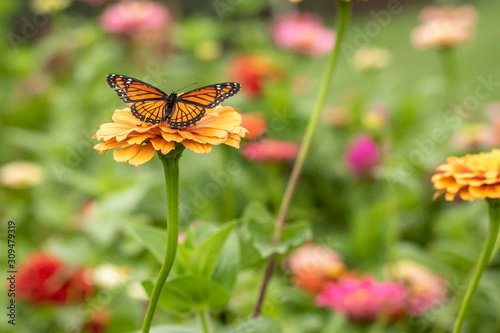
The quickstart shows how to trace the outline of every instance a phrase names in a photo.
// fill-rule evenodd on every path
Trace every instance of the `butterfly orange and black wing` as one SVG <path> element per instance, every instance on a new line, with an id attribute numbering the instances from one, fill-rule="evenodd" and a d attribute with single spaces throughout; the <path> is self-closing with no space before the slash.
<path id="1" fill-rule="evenodd" d="M 240 90 L 241 86 L 239 83 L 233 82 L 226 82 L 203 87 L 178 95 L 176 102 L 171 115 L 168 118 L 168 124 L 172 127 L 177 128 L 182 127 L 186 127 L 195 123 L 203 117 L 207 108 L 213 108 L 229 97 L 234 95 Z"/>
<path id="2" fill-rule="evenodd" d="M 107 77 L 107 82 L 110 87 L 114 89 L 123 102 L 128 103 L 132 103 L 130 107 L 132 114 L 137 118 L 142 121 L 153 124 L 158 124 L 165 121 L 167 105 L 166 99 L 168 96 L 161 90 L 145 82 L 126 76 L 114 74 L 109 74 Z"/>

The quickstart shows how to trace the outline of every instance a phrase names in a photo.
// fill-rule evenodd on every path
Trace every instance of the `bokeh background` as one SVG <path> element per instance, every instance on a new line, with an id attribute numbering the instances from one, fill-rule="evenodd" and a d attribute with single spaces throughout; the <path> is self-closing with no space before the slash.
<path id="1" fill-rule="evenodd" d="M 326 52 L 315 48 L 313 43 L 327 43 L 336 22 L 335 2 L 242 0 L 133 2 L 107 1 L 35 0 L 0 2 L 0 82 L 1 170 L 2 262 L 7 261 L 7 221 L 16 222 L 16 263 L 18 267 L 34 253 L 44 254 L 31 260 L 40 265 L 64 266 L 66 276 L 77 277 L 81 300 L 69 302 L 66 297 L 43 300 L 17 294 L 17 325 L 13 329 L 2 315 L 1 329 L 22 332 L 134 332 L 140 328 L 148 301 L 139 281 L 155 278 L 160 266 L 132 226 L 166 227 L 165 189 L 161 162 L 156 158 L 138 167 L 115 162 L 111 153 L 102 157 L 92 147 L 98 142 L 92 137 L 102 123 L 110 122 L 113 110 L 126 107 L 104 81 L 107 74 L 114 73 L 136 77 L 169 92 L 197 82 L 197 86 L 232 80 L 242 83 L 242 91 L 224 103 L 240 111 L 251 133 L 239 150 L 221 145 L 205 156 L 186 151 L 181 161 L 181 232 L 198 228 L 201 234 L 232 220 L 277 213 L 294 158 L 314 104 L 327 59 Z M 362 323 L 317 304 L 313 293 L 302 285 L 288 265 L 277 265 L 262 315 L 278 325 L 260 331 L 307 332 L 447 332 L 456 313 L 457 297 L 463 291 L 488 226 L 486 203 L 433 200 L 432 173 L 449 156 L 492 150 L 500 141 L 500 87 L 498 1 L 476 1 L 394 1 L 394 12 L 385 1 L 353 1 L 353 14 L 327 104 L 290 209 L 289 221 L 302 221 L 302 229 L 280 255 L 285 262 L 289 252 L 310 240 L 337 252 L 350 275 L 367 274 L 382 282 L 389 263 L 404 259 L 422 265 L 446 281 L 443 295 L 418 316 L 404 316 L 390 324 L 376 317 Z M 415 47 L 410 35 L 422 22 L 419 16 L 424 6 L 473 6 L 477 12 L 475 32 L 468 40 L 447 49 Z M 217 332 L 229 332 L 249 318 L 261 283 L 266 254 L 241 251 L 232 298 L 221 308 L 209 310 Z M 500 262 L 497 255 L 485 274 L 472 304 L 464 332 L 500 332 Z M 306 44 L 288 46 L 277 30 L 280 21 L 290 19 L 289 30 L 308 24 L 313 34 Z M 157 312 L 157 323 L 187 326 L 185 332 L 198 332 L 195 316 L 179 314 L 166 306 Z M 242 247 L 245 242 L 245 229 L 238 227 L 232 233 Z M 7 292 L 1 292 L 2 304 L 8 304 Z M 293 12 L 309 13 L 298 21 Z M 47 258 L 48 253 L 60 259 L 57 264 Z"/>

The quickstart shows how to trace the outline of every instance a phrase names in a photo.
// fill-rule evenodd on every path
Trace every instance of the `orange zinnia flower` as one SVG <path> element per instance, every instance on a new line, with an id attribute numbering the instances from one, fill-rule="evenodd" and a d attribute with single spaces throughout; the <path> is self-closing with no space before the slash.
<path id="1" fill-rule="evenodd" d="M 154 125 L 143 123 L 132 115 L 129 108 L 115 110 L 112 118 L 114 122 L 102 124 L 93 138 L 104 141 L 94 146 L 102 156 L 111 148 L 121 148 L 114 151 L 114 159 L 118 162 L 128 162 L 136 167 L 150 160 L 158 150 L 165 155 L 175 148 L 175 144 L 178 143 L 199 154 L 209 153 L 214 145 L 225 144 L 238 148 L 242 137 L 248 132 L 241 125 L 241 116 L 233 108 L 219 106 L 213 109 L 208 109 L 204 117 L 195 124 L 183 129 L 172 128 L 165 123 Z"/>
<path id="2" fill-rule="evenodd" d="M 463 200 L 471 201 L 475 199 L 496 198 L 500 198 L 500 149 L 495 149 L 490 153 L 470 154 L 462 158 L 454 157 L 449 157 L 446 164 L 440 165 L 437 169 L 437 173 L 431 178 L 437 191 L 433 197 L 435 198 L 444 193 L 447 201 L 452 201 L 458 193 Z"/>

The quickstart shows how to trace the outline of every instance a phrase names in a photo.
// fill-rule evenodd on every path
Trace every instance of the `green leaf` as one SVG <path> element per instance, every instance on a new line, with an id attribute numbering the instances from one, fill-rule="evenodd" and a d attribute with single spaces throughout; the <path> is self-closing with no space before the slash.
<path id="1" fill-rule="evenodd" d="M 198 246 L 195 249 L 191 256 L 190 268 L 190 272 L 202 276 L 210 277 L 214 271 L 220 253 L 229 234 L 238 222 L 237 220 L 224 225 L 220 229 L 205 240 Z"/>
<path id="2" fill-rule="evenodd" d="M 139 243 L 149 250 L 158 261 L 161 265 L 165 258 L 166 250 L 167 246 L 166 231 L 162 229 L 155 227 L 143 225 L 132 224 L 127 226 L 127 230 L 132 237 Z"/>
<path id="3" fill-rule="evenodd" d="M 312 232 L 308 221 L 300 221 L 284 226 L 280 244 L 273 244 L 272 238 L 274 231 L 274 220 L 261 202 L 253 202 L 247 206 L 242 218 L 244 226 L 242 232 L 245 245 L 251 244 L 258 252 L 262 258 L 266 258 L 273 253 L 278 253 L 283 254 L 287 252 L 291 249 L 299 246 L 308 240 L 312 238 Z M 252 255 L 251 251 L 243 250 L 245 256 Z"/>
<path id="4" fill-rule="evenodd" d="M 204 309 L 208 309 L 212 310 L 224 308 L 230 299 L 230 295 L 222 285 L 205 277 L 195 276 L 183 276 L 172 279 L 165 284 L 162 289 L 158 304 L 163 308 L 171 311 L 183 313 L 189 313 Z M 143 281 L 142 284 L 148 294 L 151 295 L 154 285 L 152 281 Z"/>
<path id="5" fill-rule="evenodd" d="M 260 316 L 261 317 L 254 318 L 228 331 L 228 333 L 238 333 L 242 332 L 249 333 L 260 333 L 264 332 L 269 333 L 281 333 L 282 329 L 278 323 L 266 317 Z"/>
<path id="6" fill-rule="evenodd" d="M 214 272 L 211 278 L 215 281 L 218 282 L 225 287 L 227 291 L 231 293 L 234 287 L 240 267 L 241 263 L 240 254 L 240 245 L 238 237 L 235 233 L 230 233 L 223 247 L 221 252 Z"/>

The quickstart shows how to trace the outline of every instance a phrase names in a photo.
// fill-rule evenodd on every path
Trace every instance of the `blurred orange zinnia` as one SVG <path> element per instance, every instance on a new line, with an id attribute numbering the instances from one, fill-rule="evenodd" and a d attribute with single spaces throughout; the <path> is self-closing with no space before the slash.
<path id="1" fill-rule="evenodd" d="M 437 172 L 432 178 L 436 191 L 434 199 L 444 193 L 446 201 L 452 201 L 457 194 L 464 200 L 472 201 L 476 199 L 495 198 L 500 198 L 500 149 L 496 149 L 488 153 L 470 154 L 460 158 L 456 157 L 449 157 L 446 164 L 442 164 L 437 168 Z"/>
<path id="2" fill-rule="evenodd" d="M 199 122 L 186 128 L 180 129 L 172 128 L 165 123 L 154 125 L 143 123 L 132 115 L 129 108 L 115 110 L 112 118 L 114 122 L 102 124 L 93 138 L 104 141 L 93 147 L 103 156 L 110 148 L 121 148 L 114 151 L 114 160 L 118 162 L 128 162 L 136 167 L 150 160 L 158 150 L 165 155 L 175 148 L 175 143 L 180 143 L 186 148 L 200 154 L 209 153 L 214 145 L 224 144 L 239 148 L 241 138 L 246 135 L 247 130 L 241 126 L 241 116 L 231 107 L 219 106 L 213 109 L 208 109 L 205 115 Z"/>

